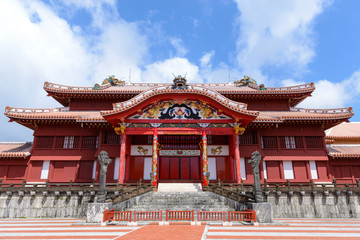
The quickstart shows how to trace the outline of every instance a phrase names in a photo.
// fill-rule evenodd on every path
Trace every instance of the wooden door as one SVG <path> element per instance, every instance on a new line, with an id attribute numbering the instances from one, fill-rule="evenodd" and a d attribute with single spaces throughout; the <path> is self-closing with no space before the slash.
<path id="1" fill-rule="evenodd" d="M 159 179 L 162 180 L 200 180 L 200 162 L 199 157 L 161 157 L 159 167 Z"/>

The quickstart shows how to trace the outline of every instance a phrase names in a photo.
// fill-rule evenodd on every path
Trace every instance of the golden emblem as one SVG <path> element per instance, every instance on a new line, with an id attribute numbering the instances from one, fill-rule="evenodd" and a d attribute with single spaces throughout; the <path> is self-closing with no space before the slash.
<path id="1" fill-rule="evenodd" d="M 211 149 L 211 153 L 214 155 L 222 153 L 222 146 L 218 146 L 217 148 L 213 148 Z"/>
<path id="2" fill-rule="evenodd" d="M 145 155 L 147 155 L 148 151 L 148 149 L 144 149 L 143 147 L 139 146 L 138 147 L 138 153 Z"/>

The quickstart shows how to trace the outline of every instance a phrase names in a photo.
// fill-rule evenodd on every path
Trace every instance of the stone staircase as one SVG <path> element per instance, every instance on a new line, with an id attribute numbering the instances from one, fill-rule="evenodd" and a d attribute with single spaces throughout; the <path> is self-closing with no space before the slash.
<path id="1" fill-rule="evenodd" d="M 214 194 L 210 192 L 153 192 L 143 198 L 136 204 L 125 210 L 128 211 L 149 211 L 168 210 L 187 211 L 191 210 L 212 211 L 235 211 L 235 210 L 223 202 Z"/>
<path id="2" fill-rule="evenodd" d="M 201 184 L 183 183 L 161 183 L 158 187 L 158 192 L 153 192 L 142 198 L 138 203 L 133 205 L 129 208 L 126 209 L 129 211 L 148 211 L 169 210 L 186 211 L 190 210 L 213 211 L 234 211 L 235 209 L 229 206 L 221 200 L 220 196 L 211 192 L 203 192 L 201 189 Z"/>

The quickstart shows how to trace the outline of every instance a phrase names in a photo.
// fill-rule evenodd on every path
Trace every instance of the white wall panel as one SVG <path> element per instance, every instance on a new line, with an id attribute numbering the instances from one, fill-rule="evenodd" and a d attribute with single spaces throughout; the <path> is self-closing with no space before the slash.
<path id="1" fill-rule="evenodd" d="M 245 158 L 243 157 L 240 158 L 240 162 L 241 178 L 244 180 L 246 180 L 246 171 Z"/>
<path id="2" fill-rule="evenodd" d="M 294 179 L 294 173 L 293 168 L 292 161 L 283 161 L 284 175 L 285 179 Z"/>
<path id="3" fill-rule="evenodd" d="M 314 161 L 309 161 L 311 173 L 311 178 L 314 179 L 318 179 L 318 175 L 317 171 L 316 162 Z"/>
<path id="4" fill-rule="evenodd" d="M 51 161 L 43 161 L 42 169 L 41 171 L 41 175 L 40 179 L 48 179 L 49 170 L 50 162 Z"/>
<path id="5" fill-rule="evenodd" d="M 208 179 L 212 180 L 216 180 L 217 179 L 216 168 L 216 158 L 212 157 L 209 157 L 208 160 L 208 170 L 210 173 L 210 178 Z"/>
<path id="6" fill-rule="evenodd" d="M 267 162 L 263 161 L 263 167 L 264 179 L 267 179 L 267 174 L 266 163 Z"/>
<path id="7" fill-rule="evenodd" d="M 146 180 L 150 180 L 150 174 L 152 171 L 152 159 L 151 157 L 148 157 L 144 158 L 144 168 L 143 179 Z"/>
<path id="8" fill-rule="evenodd" d="M 96 169 L 97 163 L 96 159 L 93 163 L 92 180 L 93 179 L 95 179 L 96 173 Z"/>
<path id="9" fill-rule="evenodd" d="M 119 160 L 120 160 L 118 156 L 117 158 L 115 158 L 114 172 L 114 176 L 113 178 L 114 180 L 118 180 L 119 176 Z"/>

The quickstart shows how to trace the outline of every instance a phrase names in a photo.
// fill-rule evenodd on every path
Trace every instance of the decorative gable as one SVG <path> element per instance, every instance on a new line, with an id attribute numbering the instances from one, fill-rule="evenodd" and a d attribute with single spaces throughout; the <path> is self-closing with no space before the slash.
<path id="1" fill-rule="evenodd" d="M 192 119 L 196 120 L 201 119 L 232 119 L 224 114 L 222 114 L 221 110 L 217 110 L 213 108 L 208 104 L 204 102 L 186 100 L 188 101 L 177 102 L 179 101 L 160 101 L 155 104 L 151 105 L 137 114 L 133 116 L 129 117 L 129 119 L 173 119 L 177 120 L 186 119 Z"/>

